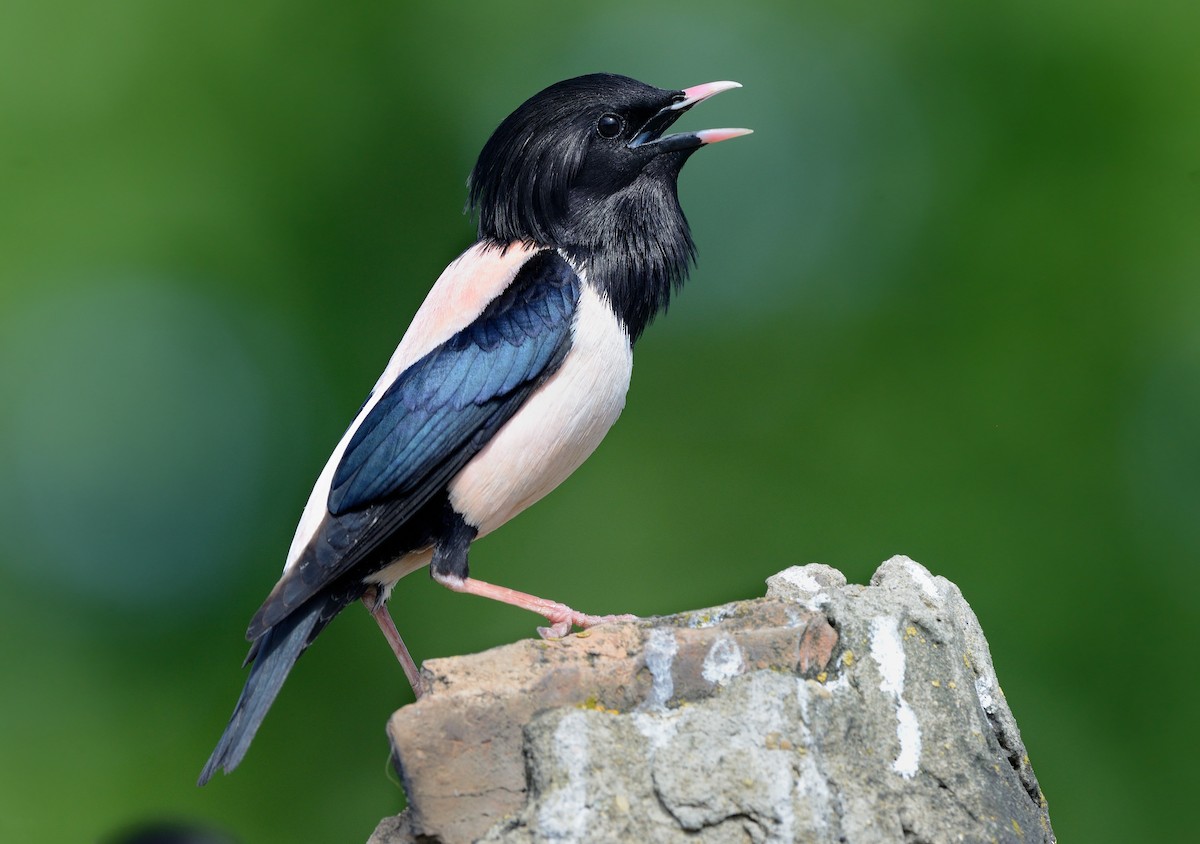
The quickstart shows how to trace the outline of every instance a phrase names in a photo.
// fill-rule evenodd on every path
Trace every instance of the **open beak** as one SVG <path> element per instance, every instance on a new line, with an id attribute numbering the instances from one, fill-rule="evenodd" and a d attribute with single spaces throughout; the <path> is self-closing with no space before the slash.
<path id="1" fill-rule="evenodd" d="M 723 91 L 742 87 L 739 83 L 730 81 L 718 81 L 704 84 L 685 89 L 677 93 L 672 103 L 659 111 L 646 122 L 639 132 L 627 146 L 631 149 L 644 146 L 652 146 L 654 152 L 666 152 L 697 148 L 703 145 L 717 142 L 752 133 L 751 129 L 737 128 L 709 129 L 692 132 L 663 135 L 666 130 L 684 113 L 697 104 Z"/>

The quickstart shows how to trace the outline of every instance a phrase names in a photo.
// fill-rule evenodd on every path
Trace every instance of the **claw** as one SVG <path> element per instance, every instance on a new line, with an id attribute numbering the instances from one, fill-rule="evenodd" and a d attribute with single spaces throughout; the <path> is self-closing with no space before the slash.
<path id="1" fill-rule="evenodd" d="M 564 605 L 558 605 L 562 607 L 562 614 L 545 613 L 548 620 L 554 623 L 550 626 L 537 628 L 539 635 L 544 639 L 560 639 L 566 637 L 575 626 L 584 630 L 603 624 L 638 620 L 637 616 L 629 614 L 596 616 L 577 612 Z"/>
<path id="2" fill-rule="evenodd" d="M 571 631 L 572 626 L 569 621 L 563 621 L 552 625 L 553 626 L 538 627 L 537 632 L 542 639 L 551 640 L 559 640 L 565 638 Z"/>

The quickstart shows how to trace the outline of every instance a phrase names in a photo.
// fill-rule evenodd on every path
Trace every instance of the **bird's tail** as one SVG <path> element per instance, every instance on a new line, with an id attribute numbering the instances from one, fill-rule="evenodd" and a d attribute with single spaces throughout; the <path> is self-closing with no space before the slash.
<path id="1" fill-rule="evenodd" d="M 346 601 L 332 594 L 318 594 L 268 630 L 254 644 L 246 661 L 252 663 L 250 673 L 227 726 L 200 775 L 197 785 L 204 786 L 219 768 L 230 773 L 241 761 L 288 674 L 301 654 L 334 615 L 345 605 Z"/>

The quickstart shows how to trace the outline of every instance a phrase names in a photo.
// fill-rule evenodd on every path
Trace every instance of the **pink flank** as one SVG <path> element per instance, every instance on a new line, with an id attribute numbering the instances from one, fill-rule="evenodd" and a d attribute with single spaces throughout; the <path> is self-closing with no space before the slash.
<path id="1" fill-rule="evenodd" d="M 502 254 L 498 247 L 481 244 L 474 245 L 448 266 L 435 283 L 417 312 L 377 384 L 377 389 L 388 384 L 406 368 L 475 320 L 489 303 L 511 284 L 521 266 L 537 251 L 537 247 L 522 243 L 512 243 Z"/>

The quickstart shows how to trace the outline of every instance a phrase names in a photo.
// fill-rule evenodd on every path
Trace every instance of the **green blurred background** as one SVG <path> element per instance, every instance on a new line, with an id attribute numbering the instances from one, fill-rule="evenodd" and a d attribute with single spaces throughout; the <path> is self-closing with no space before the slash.
<path id="1" fill-rule="evenodd" d="M 992 9 L 941 2 L 844 6 L 793 2 L 560 4 L 516 2 L 422 8 L 394 2 L 7 2 L 0 10 L 0 840 L 89 842 L 139 818 L 206 819 L 248 841 L 360 841 L 404 800 L 386 768 L 385 718 L 412 694 L 366 613 L 347 611 L 300 662 L 241 769 L 201 790 L 193 785 L 243 683 L 244 624 L 276 578 L 310 485 L 439 270 L 474 236 L 463 209 L 465 177 L 490 130 L 524 98 L 559 78 L 606 69 L 672 88 L 729 77 L 746 85 L 688 115 L 686 127 L 750 125 L 757 134 L 696 155 L 680 185 L 701 257 L 687 290 L 640 344 L 628 410 L 597 455 L 555 494 L 474 550 L 474 573 L 599 612 L 667 613 L 762 594 L 764 577 L 790 564 L 825 561 L 862 583 L 885 557 L 904 552 L 959 584 L 981 618 L 1061 838 L 1083 842 L 1189 841 L 1197 748 L 1196 595 L 1200 580 L 1200 19 L 1195 2 L 1017 1 Z M 532 635 L 536 617 L 443 590 L 417 575 L 398 588 L 392 611 L 418 659 L 474 651 Z"/>

